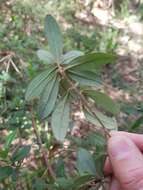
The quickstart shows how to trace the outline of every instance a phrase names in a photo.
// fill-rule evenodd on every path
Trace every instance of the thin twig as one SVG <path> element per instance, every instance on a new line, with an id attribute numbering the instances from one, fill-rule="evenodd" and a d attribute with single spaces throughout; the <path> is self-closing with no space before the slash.
<path id="1" fill-rule="evenodd" d="M 10 61 L 13 67 L 17 73 L 19 73 L 20 76 L 22 76 L 22 74 L 18 68 L 15 64 L 11 58 Z"/>
<path id="2" fill-rule="evenodd" d="M 0 62 L 4 62 L 5 60 L 10 58 L 11 56 L 12 55 L 8 55 L 6 56 L 1 59 L 0 58 Z"/>
<path id="3" fill-rule="evenodd" d="M 33 110 L 30 106 L 30 110 L 32 118 L 32 125 L 35 135 L 36 136 L 39 147 L 39 149 L 40 149 L 45 163 L 47 168 L 47 170 L 50 176 L 55 180 L 56 180 L 56 177 L 54 172 L 50 164 L 49 163 L 47 154 L 45 149 L 43 148 L 42 141 L 37 129 L 34 115 Z"/>

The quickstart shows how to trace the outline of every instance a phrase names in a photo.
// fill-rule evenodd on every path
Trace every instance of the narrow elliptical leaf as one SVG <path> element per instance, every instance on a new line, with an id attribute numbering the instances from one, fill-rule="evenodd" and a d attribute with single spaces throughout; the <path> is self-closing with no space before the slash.
<path id="1" fill-rule="evenodd" d="M 113 114 L 114 115 L 118 114 L 120 110 L 118 104 L 113 101 L 110 97 L 105 94 L 104 93 L 92 90 L 88 90 L 84 91 L 85 96 L 86 95 L 95 101 L 96 105 L 102 108 L 106 111 Z"/>
<path id="2" fill-rule="evenodd" d="M 9 149 L 13 140 L 15 139 L 16 135 L 16 131 L 17 130 L 13 131 L 6 137 L 6 142 L 4 146 L 5 151 L 6 150 L 10 150 Z"/>
<path id="3" fill-rule="evenodd" d="M 44 61 L 44 63 L 49 64 L 53 64 L 55 61 L 54 57 L 52 56 L 54 55 L 50 54 L 52 53 L 45 50 L 40 49 L 40 50 L 37 51 L 37 55 L 41 61 Z"/>
<path id="4" fill-rule="evenodd" d="M 77 157 L 77 168 L 80 174 L 82 175 L 86 173 L 93 175 L 97 174 L 96 173 L 96 170 L 93 158 L 90 152 L 85 149 L 81 148 L 78 150 Z"/>
<path id="5" fill-rule="evenodd" d="M 90 147 L 94 147 L 98 146 L 102 147 L 106 145 L 106 140 L 104 136 L 99 133 L 95 132 L 91 132 L 90 134 L 89 132 L 89 135 L 83 139 L 84 143 L 85 144 L 89 144 Z"/>
<path id="6" fill-rule="evenodd" d="M 15 152 L 14 153 L 12 156 L 11 160 L 13 161 L 11 162 L 15 162 L 20 161 L 27 157 L 30 151 L 31 147 L 30 145 L 27 145 L 23 146 L 23 147 L 19 149 Z"/>
<path id="7" fill-rule="evenodd" d="M 29 101 L 35 98 L 39 98 L 39 96 L 40 96 L 48 81 L 50 77 L 50 74 L 57 68 L 54 66 L 49 66 L 49 68 L 44 71 L 37 76 L 32 80 L 28 86 L 27 90 L 26 91 L 25 97 L 26 101 Z"/>
<path id="8" fill-rule="evenodd" d="M 80 51 L 76 50 L 72 50 L 74 51 L 70 51 L 63 55 L 62 58 L 61 63 L 64 64 L 70 64 L 72 60 L 78 57 L 83 55 L 84 53 Z"/>
<path id="9" fill-rule="evenodd" d="M 88 53 L 90 54 L 86 54 L 82 56 L 76 58 L 71 61 L 70 65 L 67 66 L 67 70 L 71 68 L 76 71 L 78 70 L 81 71 L 87 71 L 96 72 L 100 69 L 101 69 L 103 65 L 110 63 L 115 62 L 116 58 L 117 57 L 113 54 L 103 53 Z"/>
<path id="10" fill-rule="evenodd" d="M 45 34 L 48 40 L 48 42 L 51 52 L 54 56 L 56 60 L 57 61 L 59 62 L 63 51 L 63 47 L 62 36 L 60 29 L 56 21 L 51 15 L 47 15 L 45 19 Z"/>
<path id="11" fill-rule="evenodd" d="M 39 114 L 41 119 L 44 119 L 49 116 L 49 115 L 53 110 L 57 99 L 59 88 L 59 78 L 56 74 L 47 84 L 45 87 L 45 88 L 42 94 L 41 95 L 39 103 Z"/>
<path id="12" fill-rule="evenodd" d="M 96 114 L 97 116 L 101 121 L 106 128 L 112 130 L 117 130 L 118 128 L 116 119 L 113 117 L 109 117 L 105 115 L 98 111 L 96 111 Z M 97 126 L 101 127 L 101 125 L 97 119 L 90 113 L 86 111 L 84 112 L 85 114 L 85 116 L 88 121 Z"/>
<path id="13" fill-rule="evenodd" d="M 99 87 L 101 85 L 99 81 L 98 79 L 97 81 L 97 76 L 96 74 L 89 71 L 79 71 L 69 70 L 68 75 L 71 79 L 80 84 L 84 86 L 92 86 Z"/>
<path id="14" fill-rule="evenodd" d="M 69 126 L 70 118 L 70 106 L 68 100 L 67 102 L 67 98 L 68 96 L 66 95 L 63 100 L 60 101 L 56 107 L 52 115 L 52 122 L 51 120 L 52 128 L 53 132 L 56 139 L 60 141 L 63 141 L 65 137 Z"/>

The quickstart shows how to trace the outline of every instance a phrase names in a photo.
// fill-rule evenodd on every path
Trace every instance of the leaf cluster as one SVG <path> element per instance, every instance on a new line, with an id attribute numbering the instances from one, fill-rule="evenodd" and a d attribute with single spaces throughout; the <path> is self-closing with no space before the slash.
<path id="1" fill-rule="evenodd" d="M 100 84 L 98 80 L 102 68 L 105 64 L 114 63 L 116 59 L 116 55 L 108 53 L 93 52 L 85 54 L 83 52 L 75 50 L 65 53 L 63 53 L 63 41 L 61 31 L 59 26 L 56 21 L 51 15 L 47 15 L 45 19 L 45 34 L 47 38 L 50 51 L 42 50 L 38 50 L 37 54 L 40 59 L 46 65 L 45 70 L 35 77 L 30 83 L 27 89 L 25 97 L 26 101 L 33 101 L 34 99 L 38 100 L 38 114 L 41 120 L 50 119 L 51 117 L 51 124 L 54 135 L 58 141 L 63 141 L 66 135 L 69 128 L 69 124 L 71 119 L 70 115 L 71 111 L 71 105 L 72 101 L 77 99 L 82 99 L 82 107 L 85 112 L 88 112 L 87 120 L 97 125 L 101 125 L 101 123 L 108 128 L 117 128 L 117 125 L 113 116 L 119 112 L 119 108 L 112 99 L 105 94 L 99 91 Z M 93 111 L 90 112 L 89 108 L 91 104 L 95 104 L 99 109 L 103 110 L 111 115 L 111 118 L 105 115 L 98 111 L 97 110 L 95 121 L 91 118 L 94 117 Z M 87 109 L 85 104 L 84 106 L 85 101 L 90 102 Z"/>

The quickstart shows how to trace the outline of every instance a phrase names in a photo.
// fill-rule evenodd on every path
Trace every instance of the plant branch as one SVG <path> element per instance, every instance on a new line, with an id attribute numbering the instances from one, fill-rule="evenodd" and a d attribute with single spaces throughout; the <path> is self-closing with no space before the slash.
<path id="1" fill-rule="evenodd" d="M 32 125 L 37 141 L 37 142 L 39 146 L 39 148 L 41 152 L 45 163 L 47 168 L 47 170 L 50 176 L 55 180 L 56 180 L 56 177 L 52 168 L 49 163 L 46 151 L 43 146 L 42 143 L 42 141 L 39 133 L 37 129 L 34 115 L 32 107 L 30 107 L 30 109 L 32 120 Z"/>
<path id="2" fill-rule="evenodd" d="M 106 137 L 107 138 L 111 137 L 110 136 L 109 132 L 104 125 L 104 124 L 97 115 L 95 111 L 94 109 L 93 111 L 93 109 L 84 96 L 74 83 L 69 78 L 66 74 L 65 72 L 60 73 L 62 74 L 65 79 L 66 79 L 70 86 L 80 98 L 83 104 L 88 110 L 91 114 L 92 113 L 97 120 L 100 124 L 103 130 L 104 134 Z"/>

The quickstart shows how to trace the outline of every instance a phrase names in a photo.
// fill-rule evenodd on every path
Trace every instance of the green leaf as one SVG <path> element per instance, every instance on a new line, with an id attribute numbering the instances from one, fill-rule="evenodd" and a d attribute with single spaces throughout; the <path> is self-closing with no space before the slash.
<path id="1" fill-rule="evenodd" d="M 12 142 L 15 138 L 16 134 L 16 131 L 12 131 L 6 138 L 6 142 L 4 146 L 5 151 L 6 150 L 9 150 L 10 146 Z"/>
<path id="2" fill-rule="evenodd" d="M 66 189 L 72 190 L 72 188 L 71 188 L 73 184 L 73 181 L 70 177 L 69 179 L 65 178 L 58 178 L 56 179 L 56 183 L 58 186 L 58 190 L 68 190 Z M 52 190 L 53 190 L 53 189 L 52 188 Z"/>
<path id="3" fill-rule="evenodd" d="M 70 139 L 72 143 L 76 144 L 76 146 L 81 147 L 82 147 L 83 143 L 83 139 L 80 138 L 75 136 L 69 136 L 69 140 Z"/>
<path id="4" fill-rule="evenodd" d="M 64 162 L 62 157 L 59 157 L 56 165 L 56 176 L 59 177 L 65 177 L 66 175 L 65 171 L 65 167 Z"/>
<path id="5" fill-rule="evenodd" d="M 117 130 L 118 128 L 116 119 L 113 117 L 109 117 L 105 115 L 98 111 L 96 111 L 96 114 L 97 116 L 101 121 L 107 129 L 113 130 Z M 97 119 L 90 113 L 89 114 L 86 110 L 84 113 L 85 113 L 85 116 L 88 121 L 93 124 L 97 126 L 101 127 L 101 125 Z"/>
<path id="6" fill-rule="evenodd" d="M 43 119 L 44 119 L 50 115 L 53 110 L 54 109 L 58 94 L 59 88 L 59 77 L 57 76 L 53 76 L 53 78 L 49 81 L 45 87 L 45 88 L 40 97 L 39 106 L 38 110 L 40 118 Z"/>
<path id="7" fill-rule="evenodd" d="M 1 181 L 7 178 L 11 175 L 13 171 L 12 167 L 8 166 L 3 166 L 5 167 L 0 167 L 0 181 Z"/>
<path id="8" fill-rule="evenodd" d="M 129 132 L 137 132 L 139 128 L 142 128 L 143 120 L 143 116 L 142 116 L 138 118 L 131 126 L 129 130 Z"/>
<path id="9" fill-rule="evenodd" d="M 85 187 L 85 183 L 86 184 L 92 180 L 94 178 L 92 177 L 96 177 L 92 175 L 81 175 L 83 176 L 79 176 L 74 179 L 72 189 L 74 190 L 78 190 L 82 188 L 83 187 Z"/>
<path id="10" fill-rule="evenodd" d="M 116 56 L 112 54 L 102 53 L 91 53 L 78 57 L 71 61 L 70 65 L 69 65 L 65 68 L 69 69 L 71 68 L 75 70 L 75 71 L 79 70 L 80 71 L 87 71 L 96 72 L 100 69 L 101 69 L 103 65 L 110 63 L 115 62 L 116 58 Z"/>
<path id="11" fill-rule="evenodd" d="M 47 185 L 43 179 L 37 178 L 34 180 L 34 182 L 33 186 L 35 190 L 43 190 L 47 189 Z"/>
<path id="12" fill-rule="evenodd" d="M 45 50 L 39 50 L 38 49 L 37 54 L 40 60 L 44 61 L 45 63 L 52 64 L 56 61 L 55 60 L 52 54 L 49 52 Z"/>
<path id="13" fill-rule="evenodd" d="M 56 21 L 51 15 L 47 15 L 45 19 L 45 34 L 48 40 L 48 42 L 51 52 L 54 56 L 56 60 L 56 61 L 60 61 L 61 56 L 63 51 L 63 45 L 61 32 L 59 27 Z"/>
<path id="14" fill-rule="evenodd" d="M 101 152 L 102 153 L 95 153 L 94 158 L 94 160 L 97 172 L 99 176 L 103 177 L 104 175 L 104 169 L 106 157 L 105 153 Z"/>
<path id="15" fill-rule="evenodd" d="M 84 54 L 83 52 L 76 50 L 72 50 L 74 51 L 70 51 L 63 55 L 61 61 L 62 64 L 67 64 L 71 63 L 72 60 Z"/>
<path id="16" fill-rule="evenodd" d="M 67 100 L 67 95 L 66 95 L 63 100 L 59 101 L 59 102 L 54 111 L 52 115 L 52 119 L 51 123 L 53 132 L 56 139 L 60 141 L 63 141 L 65 137 L 69 126 L 70 118 L 70 106 L 68 101 Z"/>
<path id="17" fill-rule="evenodd" d="M 75 144 L 79 147 L 81 147 L 87 149 L 94 149 L 98 147 L 106 147 L 106 140 L 104 136 L 99 133 L 95 132 L 93 132 L 89 133 L 86 137 L 83 138 L 82 136 L 82 138 L 76 137 L 70 137 L 71 142 Z"/>
<path id="18" fill-rule="evenodd" d="M 96 170 L 93 158 L 92 157 L 91 153 L 86 150 L 86 149 L 81 148 L 78 150 L 77 157 L 77 168 L 79 172 L 81 175 L 85 173 L 90 173 L 88 174 L 94 175 L 96 174 Z"/>
<path id="19" fill-rule="evenodd" d="M 7 157 L 9 152 L 10 147 L 12 142 L 15 138 L 16 134 L 16 131 L 12 131 L 6 138 L 6 141 L 4 145 L 4 148 L 0 150 L 0 157 L 5 160 L 6 160 Z"/>
<path id="20" fill-rule="evenodd" d="M 106 111 L 111 113 L 115 115 L 119 113 L 120 110 L 118 105 L 108 96 L 105 94 L 104 93 L 92 90 L 87 90 L 83 92 L 83 93 L 91 98 L 95 101 L 96 105 L 102 108 Z"/>
<path id="21" fill-rule="evenodd" d="M 90 133 L 87 137 L 83 139 L 84 144 L 88 144 L 90 146 L 88 147 L 92 147 L 101 146 L 99 147 L 103 146 L 106 146 L 106 141 L 105 137 L 102 137 L 104 136 L 99 133 L 96 132 L 92 133 L 94 132 Z"/>
<path id="22" fill-rule="evenodd" d="M 104 175 L 104 170 L 105 162 L 107 155 L 107 140 L 105 140 L 105 136 L 104 138 L 101 134 L 98 134 L 101 139 L 102 137 L 103 141 L 101 140 L 100 142 L 102 143 L 97 143 L 96 146 L 96 151 L 94 155 L 93 156 L 96 168 L 98 175 L 99 176 L 103 177 Z"/>
<path id="23" fill-rule="evenodd" d="M 13 161 L 11 162 L 15 162 L 20 161 L 27 157 L 30 151 L 31 147 L 30 145 L 27 145 L 23 146 L 23 147 L 19 149 L 15 152 L 14 153 L 12 156 L 11 160 Z"/>
<path id="24" fill-rule="evenodd" d="M 35 98 L 39 98 L 39 97 L 44 89 L 48 82 L 51 78 L 50 76 L 52 72 L 56 69 L 56 67 L 50 66 L 47 70 L 41 73 L 32 80 L 28 86 L 27 90 L 26 91 L 25 97 L 26 101 L 29 101 Z"/>
<path id="25" fill-rule="evenodd" d="M 8 150 L 0 150 L 0 158 L 1 158 L 6 161 L 6 159 L 8 155 Z"/>
<path id="26" fill-rule="evenodd" d="M 68 75 L 71 79 L 80 84 L 86 86 L 94 86 L 98 88 L 100 85 L 100 84 L 99 80 L 95 79 L 97 78 L 97 75 L 94 73 L 87 71 L 76 71 L 78 72 L 70 70 L 69 69 Z"/>
<path id="27" fill-rule="evenodd" d="M 59 92 L 61 97 L 63 97 L 67 92 L 70 87 L 68 81 L 63 78 L 60 80 L 60 88 Z"/>

